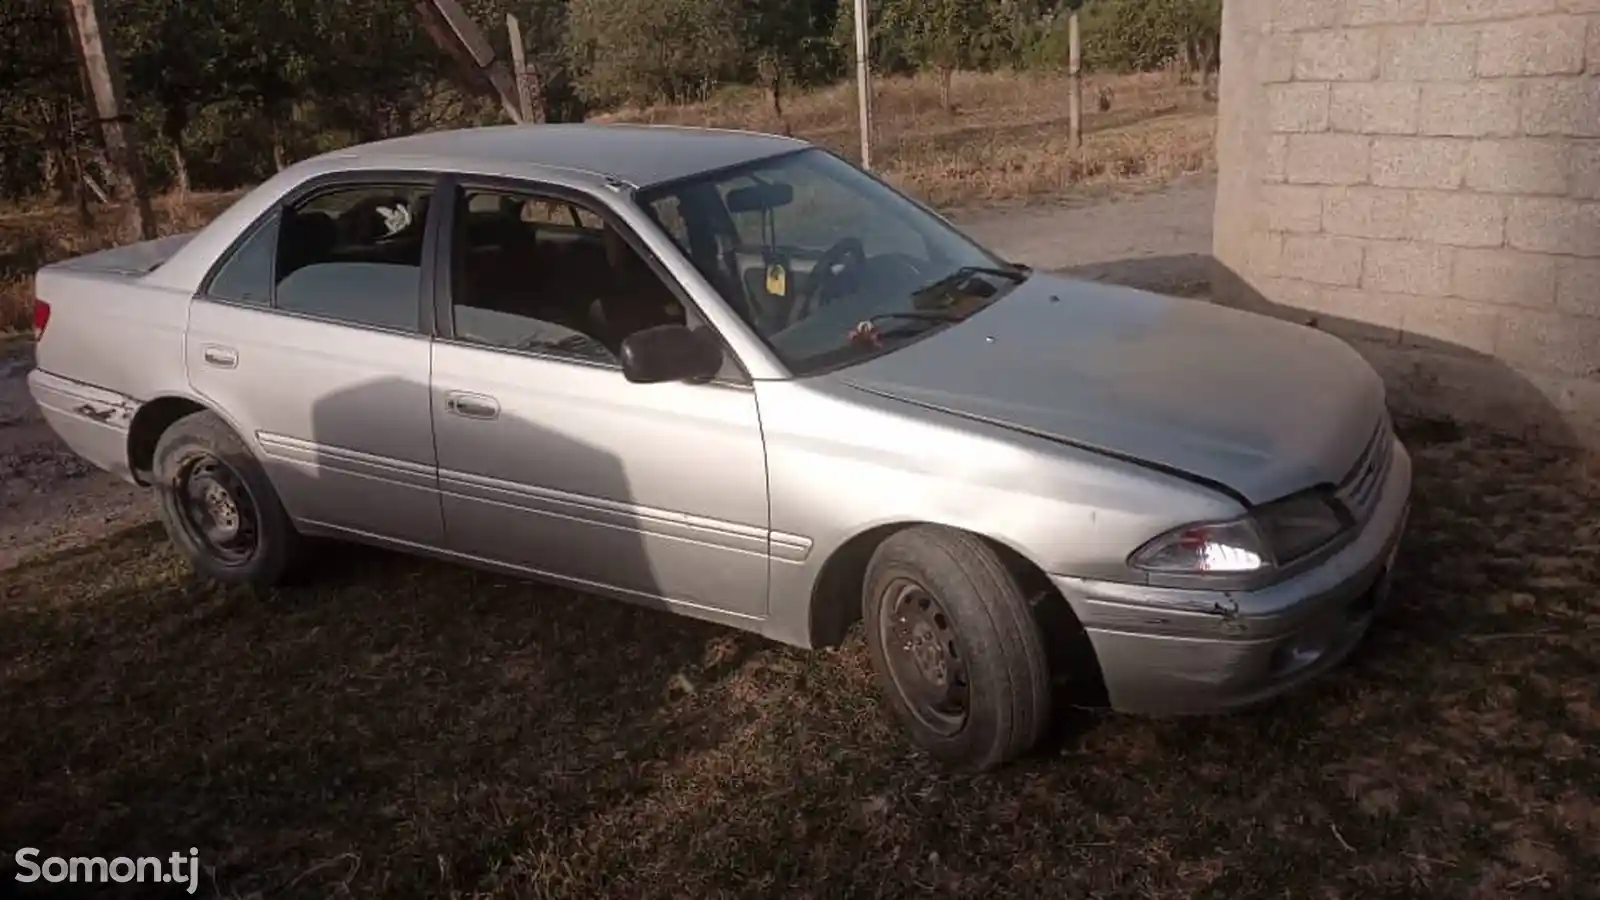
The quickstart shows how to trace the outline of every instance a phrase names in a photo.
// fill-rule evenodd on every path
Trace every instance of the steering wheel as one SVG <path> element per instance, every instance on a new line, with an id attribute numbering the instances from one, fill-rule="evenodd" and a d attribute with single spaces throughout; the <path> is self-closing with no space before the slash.
<path id="1" fill-rule="evenodd" d="M 790 311 L 788 324 L 793 325 L 830 303 L 833 298 L 831 290 L 841 278 L 841 274 L 863 264 L 866 260 L 864 246 L 857 237 L 844 237 L 834 244 L 815 262 L 805 293 L 796 300 Z"/>

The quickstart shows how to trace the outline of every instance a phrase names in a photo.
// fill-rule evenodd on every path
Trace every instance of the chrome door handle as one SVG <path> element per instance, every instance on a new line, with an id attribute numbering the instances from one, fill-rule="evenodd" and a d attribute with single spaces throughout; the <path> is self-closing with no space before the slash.
<path id="1" fill-rule="evenodd" d="M 500 411 L 499 403 L 493 398 L 484 395 L 462 392 L 450 392 L 447 396 L 447 410 L 460 417 L 489 420 L 497 418 Z"/>
<path id="2" fill-rule="evenodd" d="M 222 368 L 235 368 L 238 364 L 238 352 L 232 348 L 213 345 L 203 347 L 202 358 L 207 364 Z"/>

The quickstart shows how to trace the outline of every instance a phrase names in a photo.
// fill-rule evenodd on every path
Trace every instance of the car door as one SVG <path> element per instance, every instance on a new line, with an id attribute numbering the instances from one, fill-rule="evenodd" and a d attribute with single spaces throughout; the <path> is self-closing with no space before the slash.
<path id="1" fill-rule="evenodd" d="M 694 315 L 683 294 L 668 288 L 638 250 L 642 245 L 599 209 L 572 195 L 503 184 L 463 186 L 449 213 L 455 220 L 447 276 L 436 283 L 439 337 L 433 348 L 433 411 L 447 543 L 457 552 L 638 599 L 663 600 L 684 612 L 755 619 L 767 613 L 768 515 L 765 456 L 754 391 L 733 377 L 703 384 L 646 385 L 627 383 L 615 358 L 615 341 L 625 328 L 681 320 Z"/>
<path id="2" fill-rule="evenodd" d="M 432 258 L 427 212 L 434 179 L 415 176 L 370 176 L 355 182 L 339 179 L 298 190 L 248 231 L 211 272 L 192 306 L 185 346 L 190 385 L 224 415 L 261 456 L 289 514 L 305 526 L 426 546 L 439 546 L 443 537 L 429 397 L 431 283 L 422 260 Z"/>

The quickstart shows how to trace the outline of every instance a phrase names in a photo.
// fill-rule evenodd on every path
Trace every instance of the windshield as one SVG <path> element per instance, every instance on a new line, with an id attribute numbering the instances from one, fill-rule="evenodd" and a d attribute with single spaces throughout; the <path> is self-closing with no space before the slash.
<path id="1" fill-rule="evenodd" d="M 1027 269 L 1008 265 L 898 193 L 825 150 L 809 149 L 679 181 L 640 193 L 641 205 L 796 376 L 839 367 L 901 347 L 978 312 L 1027 277 Z"/>

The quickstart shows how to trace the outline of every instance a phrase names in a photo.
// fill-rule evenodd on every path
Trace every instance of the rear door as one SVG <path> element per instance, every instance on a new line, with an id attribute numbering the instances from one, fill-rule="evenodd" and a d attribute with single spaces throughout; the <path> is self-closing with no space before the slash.
<path id="1" fill-rule="evenodd" d="M 289 513 L 299 521 L 333 530 L 434 547 L 443 537 L 429 398 L 431 306 L 431 233 L 428 210 L 435 187 L 432 176 L 376 175 L 311 184 L 258 222 L 211 273 L 193 304 L 185 348 L 191 386 L 227 418 L 263 459 Z"/>

